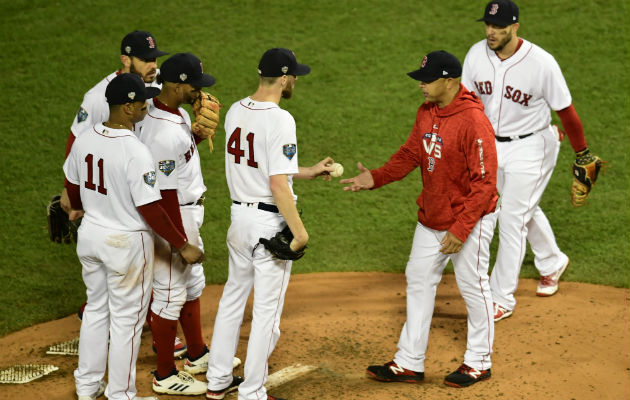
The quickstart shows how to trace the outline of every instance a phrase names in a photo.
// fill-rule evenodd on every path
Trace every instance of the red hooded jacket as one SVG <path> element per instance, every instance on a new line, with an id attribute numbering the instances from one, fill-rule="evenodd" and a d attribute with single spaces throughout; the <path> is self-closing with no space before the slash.
<path id="1" fill-rule="evenodd" d="M 417 167 L 421 167 L 423 188 L 417 200 L 418 209 L 418 221 L 427 227 L 437 230 L 447 230 L 464 242 L 481 217 L 494 211 L 498 197 L 496 188 L 497 178 L 497 158 L 493 128 L 484 113 L 482 103 L 475 95 L 460 84 L 460 89 L 454 100 L 444 108 L 439 108 L 435 103 L 426 102 L 419 107 L 413 128 L 407 140 L 384 166 L 371 171 L 374 181 L 374 189 L 403 178 Z"/>

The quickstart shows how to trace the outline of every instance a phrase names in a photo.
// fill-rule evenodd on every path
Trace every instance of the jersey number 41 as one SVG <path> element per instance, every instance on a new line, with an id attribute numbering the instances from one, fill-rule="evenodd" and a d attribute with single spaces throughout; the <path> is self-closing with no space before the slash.
<path id="1" fill-rule="evenodd" d="M 235 163 L 241 164 L 240 163 L 241 158 L 245 156 L 245 151 L 241 149 L 241 127 L 235 129 L 228 140 L 227 145 L 227 152 L 233 155 Z M 255 160 L 254 147 L 254 138 L 255 134 L 253 132 L 249 132 L 246 136 L 246 140 L 248 143 L 248 152 L 247 165 L 254 168 L 258 168 L 258 164 Z"/>

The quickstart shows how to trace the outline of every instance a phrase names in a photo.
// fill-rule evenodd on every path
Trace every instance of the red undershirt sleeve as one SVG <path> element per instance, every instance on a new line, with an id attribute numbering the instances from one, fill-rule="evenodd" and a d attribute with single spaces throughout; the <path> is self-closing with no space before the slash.
<path id="1" fill-rule="evenodd" d="M 179 249 L 181 249 L 186 244 L 187 240 L 186 236 L 181 233 L 176 227 L 174 223 L 160 203 L 162 201 L 156 201 L 151 203 L 137 207 L 138 210 L 152 229 L 160 236 L 167 240 L 170 244 Z"/>
<path id="2" fill-rule="evenodd" d="M 162 190 L 160 191 L 162 198 L 161 205 L 169 216 L 173 223 L 175 227 L 182 235 L 186 236 L 181 216 L 179 202 L 176 190 L 172 189 L 170 190 Z"/>
<path id="3" fill-rule="evenodd" d="M 65 152 L 65 158 L 67 158 L 71 150 L 73 144 L 76 138 L 72 132 L 70 132 L 68 137 L 67 140 Z"/>
<path id="4" fill-rule="evenodd" d="M 562 123 L 563 128 L 570 141 L 573 148 L 576 153 L 586 149 L 587 146 L 582 123 L 572 103 L 570 106 L 562 110 L 556 111 Z"/>
<path id="5" fill-rule="evenodd" d="M 80 189 L 79 185 L 74 184 L 65 179 L 64 185 L 67 191 L 71 206 L 73 210 L 83 210 L 82 202 L 80 196 Z"/>

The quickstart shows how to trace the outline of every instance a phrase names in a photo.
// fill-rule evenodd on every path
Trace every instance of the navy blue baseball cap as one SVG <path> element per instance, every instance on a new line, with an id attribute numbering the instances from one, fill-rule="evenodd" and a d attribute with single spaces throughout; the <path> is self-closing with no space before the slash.
<path id="1" fill-rule="evenodd" d="M 503 27 L 505 27 L 518 22 L 519 10 L 516 4 L 510 0 L 493 0 L 488 3 L 485 9 L 483 17 L 476 21 L 484 21 L 488 23 Z"/>
<path id="2" fill-rule="evenodd" d="M 123 73 L 118 75 L 107 84 L 105 94 L 108 104 L 113 105 L 120 105 L 138 101 L 143 102 L 158 95 L 161 90 L 155 87 L 146 87 L 144 82 L 140 76 L 134 73 Z"/>
<path id="3" fill-rule="evenodd" d="M 460 61 L 453 55 L 443 50 L 439 50 L 430 53 L 425 56 L 421 62 L 420 68 L 407 74 L 411 77 L 416 80 L 428 83 L 432 82 L 440 78 L 456 78 L 461 76 L 462 72 L 462 67 Z"/>
<path id="4" fill-rule="evenodd" d="M 123 55 L 132 56 L 143 59 L 153 59 L 167 54 L 169 53 L 158 50 L 156 40 L 150 32 L 136 30 L 126 35 L 121 42 L 121 54 Z"/>
<path id="5" fill-rule="evenodd" d="M 191 53 L 177 53 L 165 60 L 160 67 L 160 75 L 165 82 L 186 83 L 196 87 L 209 87 L 215 84 L 216 80 L 213 76 L 203 72 L 203 66 L 201 60 Z"/>
<path id="6" fill-rule="evenodd" d="M 258 70 L 259 75 L 263 77 L 279 77 L 285 75 L 303 76 L 310 72 L 310 67 L 307 65 L 298 63 L 295 54 L 291 50 L 283 48 L 273 48 L 266 51 L 263 55 L 259 63 Z"/>

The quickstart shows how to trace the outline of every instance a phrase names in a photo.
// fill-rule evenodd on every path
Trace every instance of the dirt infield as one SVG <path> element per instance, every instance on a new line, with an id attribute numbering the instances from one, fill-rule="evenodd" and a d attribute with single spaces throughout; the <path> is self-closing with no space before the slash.
<path id="1" fill-rule="evenodd" d="M 452 275 L 445 276 L 438 290 L 427 359 L 425 383 L 418 385 L 376 382 L 365 377 L 365 368 L 370 364 L 385 363 L 393 356 L 400 331 L 405 319 L 405 279 L 403 274 L 367 273 L 323 273 L 292 276 L 288 291 L 281 325 L 282 335 L 270 362 L 270 373 L 296 363 L 317 366 L 315 371 L 278 388 L 270 393 L 293 400 L 372 399 L 576 399 L 630 399 L 630 290 L 562 281 L 560 293 L 547 299 L 534 296 L 536 280 L 522 280 L 517 295 L 518 304 L 513 316 L 496 324 L 492 379 L 465 389 L 455 389 L 442 385 L 443 378 L 461 363 L 466 343 L 466 317 L 465 308 Z M 14 364 L 40 363 L 57 365 L 61 369 L 45 377 L 24 385 L 0 384 L 0 400 L 75 399 L 73 373 L 77 357 L 45 355 L 48 346 L 78 337 L 80 323 L 74 314 L 63 319 L 35 326 L 0 338 L 0 370 Z M 150 374 L 156 359 L 150 348 L 150 333 L 145 331 L 138 363 L 138 395 L 151 395 Z M 222 285 L 207 286 L 202 299 L 204 331 L 208 343 Z M 241 342 L 237 355 L 244 358 L 251 320 L 251 309 L 247 310 L 241 336 Z M 191 398 L 202 399 L 206 396 L 161 396 L 160 400 Z M 242 366 L 235 371 L 242 374 Z"/>

